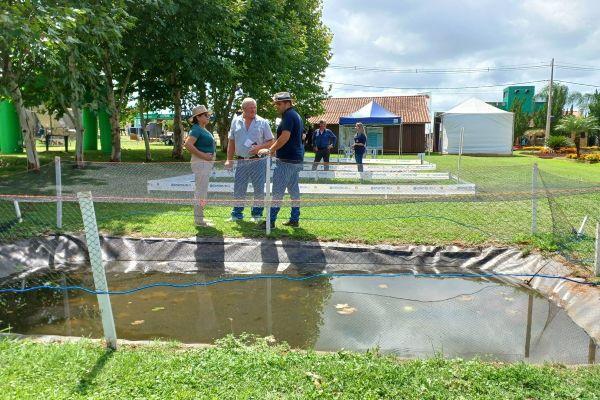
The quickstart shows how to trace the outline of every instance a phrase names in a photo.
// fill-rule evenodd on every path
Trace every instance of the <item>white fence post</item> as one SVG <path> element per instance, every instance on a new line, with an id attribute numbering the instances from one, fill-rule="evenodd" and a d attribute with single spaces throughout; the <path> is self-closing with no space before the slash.
<path id="1" fill-rule="evenodd" d="M 94 207 L 91 192 L 80 193 L 77 194 L 81 210 L 89 256 L 96 291 L 105 293 L 98 293 L 97 295 L 104 333 L 105 340 L 108 347 L 116 350 L 117 344 L 117 339 L 115 326 L 110 299 L 108 292 L 108 288 L 104 266 L 102 262 L 102 256 L 96 219 Z"/>
<path id="2" fill-rule="evenodd" d="M 460 177 L 461 159 L 463 151 L 464 130 L 464 127 L 462 127 L 460 133 L 459 150 L 457 164 L 457 181 L 460 181 Z"/>
<path id="3" fill-rule="evenodd" d="M 580 237 L 584 234 L 585 227 L 588 220 L 588 215 L 585 215 L 579 228 L 577 231 L 577 236 Z"/>
<path id="4" fill-rule="evenodd" d="M 596 223 L 595 245 L 595 275 L 596 277 L 600 277 L 600 221 Z"/>
<path id="5" fill-rule="evenodd" d="M 270 213 L 271 207 L 271 157 L 267 155 L 266 164 L 266 169 L 265 192 L 265 208 L 266 234 L 269 235 L 271 231 L 271 217 Z"/>
<path id="6" fill-rule="evenodd" d="M 531 225 L 531 233 L 536 235 L 537 231 L 537 187 L 538 167 L 537 163 L 534 162 L 532 172 L 532 189 L 531 187 L 532 195 L 531 202 L 532 206 Z"/>
<path id="7" fill-rule="evenodd" d="M 19 203 L 17 200 L 14 200 L 13 202 L 17 219 L 19 223 L 23 222 L 20 208 Z"/>
<path id="8" fill-rule="evenodd" d="M 55 158 L 55 173 L 56 195 L 56 224 L 58 229 L 62 229 L 63 204 L 62 203 L 62 189 L 61 166 L 61 159 L 58 155 Z"/>

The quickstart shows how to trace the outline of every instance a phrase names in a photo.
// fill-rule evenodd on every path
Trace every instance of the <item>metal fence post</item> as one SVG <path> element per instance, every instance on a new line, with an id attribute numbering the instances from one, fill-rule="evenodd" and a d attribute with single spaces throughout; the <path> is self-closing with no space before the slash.
<path id="1" fill-rule="evenodd" d="M 105 271 L 102 261 L 102 257 L 98 231 L 94 207 L 91 192 L 79 192 L 77 195 L 81 210 L 89 256 L 96 291 L 105 293 L 98 293 L 97 296 L 106 343 L 109 348 L 116 349 L 117 345 L 117 339 L 115 326 L 110 299 L 108 292 L 108 288 Z"/>
<path id="2" fill-rule="evenodd" d="M 266 164 L 266 169 L 265 192 L 265 208 L 266 216 L 265 214 L 266 220 L 265 218 L 266 224 L 266 234 L 269 235 L 271 231 L 271 212 L 270 214 L 271 206 L 271 157 L 267 155 Z"/>
<path id="3" fill-rule="evenodd" d="M 533 234 L 537 234 L 537 185 L 538 167 L 537 163 L 534 162 L 532 172 L 532 195 L 531 202 L 532 206 L 531 233 Z"/>
<path id="4" fill-rule="evenodd" d="M 600 277 L 600 221 L 596 223 L 595 244 L 595 275 L 596 277 Z"/>
<path id="5" fill-rule="evenodd" d="M 56 195 L 56 225 L 58 229 L 62 229 L 63 204 L 62 203 L 62 190 L 61 167 L 61 160 L 59 156 L 55 156 L 55 173 Z"/>
<path id="6" fill-rule="evenodd" d="M 17 220 L 19 223 L 23 222 L 22 216 L 19 204 L 20 203 L 16 200 L 13 201 L 13 202 L 17 219 Z"/>

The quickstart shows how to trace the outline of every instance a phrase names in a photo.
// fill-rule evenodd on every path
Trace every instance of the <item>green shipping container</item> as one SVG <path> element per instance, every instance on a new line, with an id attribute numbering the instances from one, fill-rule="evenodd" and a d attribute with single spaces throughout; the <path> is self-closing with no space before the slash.
<path id="1" fill-rule="evenodd" d="M 108 113 L 105 109 L 101 109 L 98 113 L 98 119 L 100 134 L 100 139 L 101 149 L 104 154 L 111 154 L 112 150 L 111 126 L 110 121 L 110 117 Z"/>
<path id="2" fill-rule="evenodd" d="M 83 135 L 83 150 L 85 151 L 98 149 L 98 120 L 95 112 L 88 108 L 84 108 L 82 114 L 82 120 L 84 132 Z"/>
<path id="3" fill-rule="evenodd" d="M 20 144 L 21 140 L 20 125 L 16 110 L 12 102 L 8 100 L 2 100 L 0 103 L 0 154 L 11 154 L 20 153 L 22 149 Z"/>

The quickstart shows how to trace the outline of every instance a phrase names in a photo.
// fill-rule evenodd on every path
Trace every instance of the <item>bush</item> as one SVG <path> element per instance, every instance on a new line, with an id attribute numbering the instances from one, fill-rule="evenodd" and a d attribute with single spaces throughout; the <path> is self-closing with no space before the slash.
<path id="1" fill-rule="evenodd" d="M 569 159 L 578 159 L 577 155 L 575 154 L 568 154 L 567 157 Z"/>
<path id="2" fill-rule="evenodd" d="M 563 147 L 569 147 L 573 146 L 573 142 L 568 138 L 564 136 L 563 136 L 554 135 L 550 136 L 547 142 L 547 146 L 555 150 L 560 148 Z"/>
<path id="3" fill-rule="evenodd" d="M 600 162 L 600 154 L 589 154 L 582 157 L 584 160 L 591 163 L 595 163 Z"/>
<path id="4" fill-rule="evenodd" d="M 557 153 L 562 154 L 572 154 L 576 153 L 576 148 L 574 147 L 560 147 L 557 151 Z"/>

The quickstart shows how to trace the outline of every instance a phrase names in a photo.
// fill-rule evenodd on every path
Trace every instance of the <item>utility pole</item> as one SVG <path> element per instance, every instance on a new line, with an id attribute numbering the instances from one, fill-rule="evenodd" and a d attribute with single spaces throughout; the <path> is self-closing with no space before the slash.
<path id="1" fill-rule="evenodd" d="M 545 137 L 544 145 L 547 146 L 548 141 L 550 136 L 551 118 L 552 108 L 553 83 L 554 62 L 554 58 L 552 58 L 551 65 L 551 70 L 550 81 L 548 91 L 547 114 L 546 118 Z"/>

